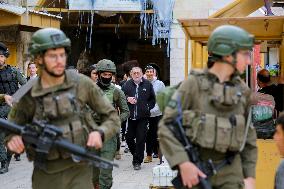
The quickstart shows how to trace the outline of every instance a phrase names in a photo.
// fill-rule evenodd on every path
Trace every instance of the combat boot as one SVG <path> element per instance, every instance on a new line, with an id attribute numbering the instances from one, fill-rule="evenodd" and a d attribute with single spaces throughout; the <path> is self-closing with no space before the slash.
<path id="1" fill-rule="evenodd" d="M 2 161 L 1 164 L 0 174 L 3 174 L 8 172 L 8 170 L 9 164 L 7 160 L 6 161 Z"/>

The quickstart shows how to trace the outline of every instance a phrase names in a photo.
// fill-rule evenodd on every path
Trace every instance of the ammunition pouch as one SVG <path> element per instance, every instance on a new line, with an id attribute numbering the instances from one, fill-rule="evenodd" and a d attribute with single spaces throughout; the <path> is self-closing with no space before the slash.
<path id="1" fill-rule="evenodd" d="M 241 91 L 236 87 L 232 85 L 226 84 L 214 83 L 213 86 L 212 90 L 211 88 L 211 93 L 209 98 L 212 104 L 217 108 L 221 109 L 225 107 L 226 107 L 226 109 L 230 108 L 233 109 L 234 107 L 234 105 L 236 105 L 241 101 L 242 95 Z"/>
<path id="2" fill-rule="evenodd" d="M 189 137 L 192 142 L 203 148 L 213 149 L 219 152 L 224 153 L 228 151 L 234 152 L 239 151 L 243 142 L 245 135 L 245 119 L 243 115 L 234 115 L 228 118 L 224 117 L 217 116 L 214 114 L 205 113 L 201 113 L 190 110 L 185 110 L 183 113 L 183 125 L 186 129 L 186 133 Z"/>

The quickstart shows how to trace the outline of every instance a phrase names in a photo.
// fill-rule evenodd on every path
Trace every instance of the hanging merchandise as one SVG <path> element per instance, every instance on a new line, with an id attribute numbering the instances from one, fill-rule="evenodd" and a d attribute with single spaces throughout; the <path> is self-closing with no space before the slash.
<path id="1" fill-rule="evenodd" d="M 171 25 L 172 24 L 173 16 L 174 0 L 152 0 L 154 12 L 153 32 L 152 45 L 160 44 L 162 39 L 166 40 L 167 46 L 167 53 L 169 57 L 170 45 Z"/>
<path id="2" fill-rule="evenodd" d="M 161 44 L 162 40 L 165 40 L 167 44 L 167 54 L 169 57 L 170 46 L 171 24 L 172 24 L 173 16 L 174 0 L 140 0 L 143 11 L 141 13 L 140 18 L 141 22 L 140 31 L 140 36 L 142 36 L 142 27 L 144 31 L 144 37 L 146 38 L 149 36 L 148 31 L 151 30 L 153 31 L 153 35 L 152 42 L 153 45 Z M 153 6 L 154 14 L 150 14 L 145 12 L 152 6 Z"/>

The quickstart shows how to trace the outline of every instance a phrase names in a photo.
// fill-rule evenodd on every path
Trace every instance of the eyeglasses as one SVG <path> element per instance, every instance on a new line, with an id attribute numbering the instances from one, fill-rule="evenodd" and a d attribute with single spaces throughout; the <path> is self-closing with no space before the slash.
<path id="1" fill-rule="evenodd" d="M 60 55 L 54 54 L 46 54 L 46 56 L 49 60 L 53 61 L 57 61 L 60 57 L 62 60 L 66 60 L 67 56 L 67 54 L 65 53 L 61 54 L 58 54 Z"/>

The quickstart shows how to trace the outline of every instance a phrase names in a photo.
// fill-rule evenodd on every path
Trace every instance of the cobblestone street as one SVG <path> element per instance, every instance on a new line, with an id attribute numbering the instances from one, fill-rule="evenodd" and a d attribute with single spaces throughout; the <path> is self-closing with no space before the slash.
<path id="1" fill-rule="evenodd" d="M 159 159 L 153 159 L 153 162 L 149 164 L 142 164 L 142 169 L 139 171 L 134 171 L 131 163 L 132 157 L 130 153 L 122 154 L 122 159 L 115 162 L 119 164 L 119 168 L 115 168 L 113 173 L 114 177 L 114 184 L 112 189 L 147 189 L 152 182 L 152 168 L 158 164 Z M 21 161 L 16 162 L 13 157 L 9 168 L 9 172 L 3 175 L 0 175 L 0 189 L 31 189 L 31 176 L 32 172 L 33 164 L 27 161 L 26 155 L 21 155 Z"/>

